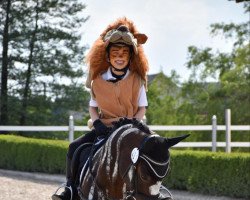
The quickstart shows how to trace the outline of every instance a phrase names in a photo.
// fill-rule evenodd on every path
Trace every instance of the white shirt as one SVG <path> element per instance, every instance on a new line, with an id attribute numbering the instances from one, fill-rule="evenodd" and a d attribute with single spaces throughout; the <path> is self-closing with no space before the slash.
<path id="1" fill-rule="evenodd" d="M 148 106 L 148 103 L 146 93 L 145 87 L 146 86 L 142 85 L 139 91 L 138 104 L 139 107 L 144 107 Z M 116 78 L 112 76 L 111 69 L 110 67 L 106 72 L 102 74 L 102 78 L 105 80 L 115 80 Z M 89 106 L 94 107 L 98 107 L 98 103 L 91 97 L 90 101 L 89 102 Z M 123 79 L 127 77 L 129 75 L 130 71 L 128 69 L 124 77 L 123 78 Z"/>

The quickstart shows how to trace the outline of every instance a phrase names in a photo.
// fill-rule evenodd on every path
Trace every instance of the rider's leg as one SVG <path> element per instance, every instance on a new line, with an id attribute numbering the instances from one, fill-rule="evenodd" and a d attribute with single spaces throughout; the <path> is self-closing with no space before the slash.
<path id="1" fill-rule="evenodd" d="M 91 131 L 85 135 L 80 137 L 72 142 L 69 146 L 66 162 L 66 179 L 67 181 L 65 189 L 60 195 L 54 194 L 52 197 L 53 200 L 71 200 L 71 196 L 72 198 L 76 193 L 77 192 L 75 184 L 75 177 L 73 176 L 71 167 L 72 165 L 72 159 L 75 151 L 80 145 L 86 143 L 91 142 L 93 143 L 96 137 L 95 132 L 96 131 Z"/>
<path id="2" fill-rule="evenodd" d="M 52 196 L 52 200 L 72 200 L 73 198 L 74 193 L 76 192 L 74 186 L 73 188 L 73 183 L 71 169 L 71 159 L 67 158 L 69 157 L 67 155 L 66 162 L 66 182 L 67 180 L 66 185 L 64 190 L 60 195 L 56 194 L 53 194 Z"/>

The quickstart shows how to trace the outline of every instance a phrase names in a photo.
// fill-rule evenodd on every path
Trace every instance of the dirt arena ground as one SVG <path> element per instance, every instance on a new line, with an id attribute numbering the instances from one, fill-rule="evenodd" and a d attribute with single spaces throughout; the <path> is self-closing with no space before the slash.
<path id="1" fill-rule="evenodd" d="M 29 173 L 17 172 L 5 170 L 0 170 L 0 200 L 49 200 L 51 196 L 55 191 L 59 184 L 63 182 L 64 178 L 63 176 L 54 176 L 45 174 Z M 175 200 L 242 200 L 244 199 L 239 199 L 224 197 L 207 196 L 188 192 L 184 191 L 171 191 L 173 195 Z"/>

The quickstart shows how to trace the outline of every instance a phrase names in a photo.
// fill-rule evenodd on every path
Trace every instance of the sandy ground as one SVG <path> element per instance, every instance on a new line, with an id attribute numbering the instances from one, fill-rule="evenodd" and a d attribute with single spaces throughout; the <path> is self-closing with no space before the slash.
<path id="1" fill-rule="evenodd" d="M 0 170 L 0 200 L 49 200 L 51 196 L 55 191 L 60 184 L 64 180 L 64 176 L 55 176 L 44 174 L 25 173 L 2 170 Z M 184 191 L 179 191 L 171 190 L 175 200 L 244 200 L 242 199 L 231 198 L 225 197 L 219 197 L 202 195 Z"/>
<path id="2" fill-rule="evenodd" d="M 1 182 L 0 191 L 0 200 L 49 200 L 51 195 L 55 190 L 57 186 L 57 183 L 50 183 L 42 181 L 37 182 L 39 181 L 26 180 L 22 178 L 4 177 L 0 177 L 0 184 Z"/>

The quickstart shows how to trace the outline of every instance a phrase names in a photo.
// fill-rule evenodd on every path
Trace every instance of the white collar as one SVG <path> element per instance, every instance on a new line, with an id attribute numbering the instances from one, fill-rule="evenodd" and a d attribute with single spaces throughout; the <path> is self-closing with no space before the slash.
<path id="1" fill-rule="evenodd" d="M 102 78 L 105 80 L 116 80 L 116 78 L 112 76 L 111 69 L 111 67 L 109 67 L 107 71 L 102 74 Z M 129 75 L 130 71 L 129 68 L 126 72 L 125 77 L 124 75 L 123 79 L 127 77 Z"/>

